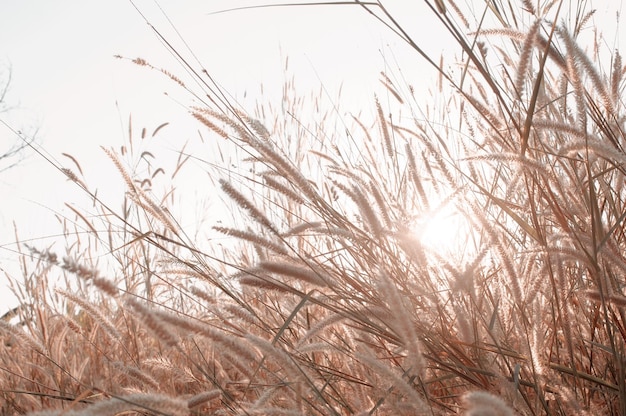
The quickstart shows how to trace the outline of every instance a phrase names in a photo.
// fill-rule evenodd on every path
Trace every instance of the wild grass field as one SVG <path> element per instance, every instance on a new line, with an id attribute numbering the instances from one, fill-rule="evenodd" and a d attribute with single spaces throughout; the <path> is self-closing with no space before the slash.
<path id="1" fill-rule="evenodd" d="M 80 175 L 80 161 L 62 171 L 92 198 L 99 215 L 77 214 L 64 220 L 67 252 L 52 251 L 33 242 L 21 245 L 22 276 L 11 276 L 22 306 L 0 322 L 0 414 L 75 415 L 446 415 L 626 415 L 626 234 L 624 66 L 621 56 L 594 28 L 592 2 L 478 0 L 473 7 L 484 15 L 468 15 L 460 1 L 426 1 L 432 14 L 458 42 L 458 63 L 423 54 L 419 39 L 412 39 L 380 2 L 353 2 L 354 13 L 371 13 L 415 50 L 416 59 L 427 59 L 440 71 L 428 97 L 414 95 L 411 82 L 392 69 L 382 74 L 380 93 L 367 104 L 375 118 L 347 118 L 334 107 L 320 108 L 314 97 L 300 95 L 294 85 L 286 85 L 282 105 L 260 102 L 256 113 L 238 107 L 211 84 L 210 75 L 189 64 L 206 89 L 199 92 L 181 82 L 190 95 L 190 123 L 196 123 L 207 140 L 239 153 L 238 167 L 207 160 L 207 171 L 238 220 L 212 228 L 227 244 L 209 244 L 186 229 L 173 213 L 178 174 L 194 156 L 182 149 L 176 167 L 165 170 L 151 157 L 149 143 L 162 132 L 156 126 L 132 136 L 121 150 L 105 149 L 125 189 L 122 210 L 98 199 Z M 467 224 L 451 247 L 431 246 L 421 238 L 430 216 L 446 207 Z M 158 195 L 151 182 L 168 179 L 171 186 Z M 141 70 L 151 71 L 149 60 L 135 59 Z M 166 69 L 163 75 L 178 82 L 175 69 Z M 93 261 L 106 253 L 106 268 Z"/>

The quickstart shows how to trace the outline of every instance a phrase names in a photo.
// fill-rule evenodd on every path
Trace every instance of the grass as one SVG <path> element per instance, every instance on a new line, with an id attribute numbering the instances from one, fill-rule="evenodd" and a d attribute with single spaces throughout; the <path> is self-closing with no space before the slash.
<path id="1" fill-rule="evenodd" d="M 619 52 L 612 52 L 606 68 L 597 36 L 588 51 L 577 39 L 588 31 L 589 9 L 565 10 L 567 3 L 553 2 L 539 9 L 534 2 L 494 2 L 484 10 L 497 27 L 472 26 L 451 1 L 432 4 L 433 15 L 455 35 L 463 56 L 457 76 L 444 71 L 444 64 L 425 55 L 440 71 L 438 107 L 421 101 L 396 73 L 383 74 L 383 93 L 390 108 L 373 98 L 373 118 L 346 120 L 332 109 L 313 118 L 289 83 L 286 112 L 250 114 L 211 92 L 209 103 L 189 108 L 194 120 L 214 139 L 241 155 L 238 169 L 206 160 L 208 174 L 221 189 L 235 220 L 213 229 L 229 243 L 208 245 L 178 223 L 173 202 L 177 176 L 196 155 L 182 151 L 176 167 L 168 173 L 172 186 L 157 197 L 152 185 L 166 177 L 134 138 L 122 154 L 106 150 L 127 188 L 123 210 L 114 210 L 94 196 L 78 174 L 65 173 L 95 199 L 97 212 L 80 213 L 66 222 L 67 253 L 22 245 L 23 282 L 14 286 L 24 302 L 12 321 L 0 321 L 1 414 L 107 414 L 273 414 L 280 415 L 491 414 L 514 415 L 625 414 L 626 405 L 625 233 L 623 66 Z M 421 242 L 415 230 L 428 214 L 450 204 L 471 226 L 451 252 L 438 251 Z M 378 3 L 353 6 L 373 12 L 420 54 L 422 50 Z M 108 253 L 106 267 L 94 264 L 101 251 Z M 64 277 L 66 285 L 48 286 L 54 275 Z M 165 70 L 183 89 L 186 84 Z M 305 104 L 320 108 L 314 97 Z"/>

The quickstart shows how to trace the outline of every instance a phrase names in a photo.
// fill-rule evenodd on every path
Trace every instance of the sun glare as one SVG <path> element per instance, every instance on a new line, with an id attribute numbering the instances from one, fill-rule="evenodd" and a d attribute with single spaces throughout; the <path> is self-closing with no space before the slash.
<path id="1" fill-rule="evenodd" d="M 457 259 L 465 254 L 472 248 L 471 237 L 472 228 L 469 219 L 457 207 L 454 203 L 448 203 L 428 213 L 420 219 L 418 223 L 413 228 L 418 239 L 424 247 L 431 251 L 435 252 L 442 256 L 453 256 Z"/>

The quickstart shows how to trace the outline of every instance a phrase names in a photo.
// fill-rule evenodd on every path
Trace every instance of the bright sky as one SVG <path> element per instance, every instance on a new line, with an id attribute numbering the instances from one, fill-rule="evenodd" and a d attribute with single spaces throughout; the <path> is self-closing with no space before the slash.
<path id="1" fill-rule="evenodd" d="M 45 151 L 65 166 L 73 167 L 60 153 L 69 153 L 80 162 L 90 183 L 106 195 L 107 177 L 112 174 L 111 163 L 100 150 L 100 145 L 119 147 L 126 137 L 128 116 L 132 113 L 134 126 L 152 129 L 166 120 L 171 122 L 181 141 L 170 146 L 175 149 L 194 136 L 198 126 L 191 122 L 184 110 L 163 92 L 176 93 L 177 87 L 158 73 L 112 57 L 117 54 L 131 58 L 140 57 L 177 75 L 184 74 L 129 0 L 116 0 L 101 2 L 32 0 L 27 2 L 1 2 L 0 7 L 0 64 L 10 65 L 12 78 L 7 102 L 18 108 L 0 116 L 14 128 L 26 132 L 37 130 L 39 142 Z M 357 109 L 371 109 L 380 71 L 384 68 L 383 54 L 407 53 L 408 49 L 359 7 L 286 7 L 213 13 L 231 8 L 264 3 L 259 1 L 214 0 L 210 1 L 185 1 L 163 0 L 159 4 L 209 72 L 229 92 L 240 101 L 245 93 L 251 103 L 259 97 L 260 85 L 264 84 L 264 100 L 279 97 L 284 80 L 293 73 L 304 95 L 324 84 L 331 93 L 341 87 Z M 43 159 L 31 153 L 28 159 L 0 175 L 0 192 L 3 196 L 0 217 L 0 266 L 11 274 L 17 270 L 12 222 L 16 222 L 20 238 L 44 249 L 50 242 L 44 237 L 60 233 L 60 225 L 53 214 L 74 216 L 62 203 L 72 200 L 76 193 L 75 187 Z M 137 1 L 137 6 L 160 31 L 179 48 L 184 48 L 153 1 Z M 402 4 L 403 14 L 409 12 L 424 31 L 429 20 L 419 22 L 420 11 L 397 0 L 389 2 L 392 10 Z M 0 130 L 0 143 L 12 142 L 16 138 L 3 126 Z M 0 279 L 0 299 L 9 297 Z M 284 60 L 288 55 L 290 74 L 284 74 Z M 0 303 L 0 313 L 14 305 L 9 300 L 6 306 Z M 120 183 L 115 176 L 115 187 Z"/>
<path id="2" fill-rule="evenodd" d="M 183 72 L 128 0 L 111 0 L 105 2 L 31 0 L 0 3 L 0 64 L 10 65 L 12 78 L 7 102 L 19 108 L 0 117 L 16 129 L 31 133 L 35 128 L 42 148 L 65 166 L 72 166 L 60 153 L 69 153 L 80 161 L 90 184 L 102 189 L 105 196 L 111 164 L 100 149 L 100 145 L 118 148 L 126 140 L 128 116 L 132 113 L 134 126 L 152 129 L 166 120 L 172 122 L 172 148 L 177 149 L 186 140 L 194 137 L 197 125 L 191 124 L 184 110 L 163 92 L 176 93 L 177 87 L 152 71 L 112 57 L 117 54 L 132 58 L 140 57 L 177 75 Z M 379 91 L 378 75 L 387 60 L 394 69 L 394 59 L 400 61 L 405 74 L 415 82 L 431 80 L 434 75 L 412 51 L 379 23 L 358 7 L 346 6 L 320 7 L 283 7 L 213 13 L 231 8 L 267 3 L 259 0 L 242 1 L 232 0 L 163 0 L 158 3 L 212 76 L 238 100 L 259 98 L 260 85 L 264 84 L 264 100 L 279 96 L 285 78 L 284 59 L 289 56 L 290 72 L 305 95 L 322 84 L 333 93 L 342 85 L 346 100 L 342 107 L 372 110 L 374 92 Z M 0 174 L 0 268 L 9 271 L 16 271 L 17 263 L 11 251 L 15 249 L 12 221 L 16 221 L 21 240 L 37 239 L 34 245 L 45 249 L 45 236 L 60 232 L 60 226 L 53 216 L 55 212 L 74 217 L 62 203 L 72 198 L 74 187 L 39 156 L 32 154 L 17 167 Z M 423 1 L 390 0 L 382 2 L 435 58 L 447 45 L 430 12 L 425 12 Z M 182 49 L 182 45 L 153 1 L 136 1 L 137 6 L 164 35 Z M 3 286 L 0 274 L 0 315 L 12 305 Z M 0 143 L 12 142 L 16 138 L 0 125 Z M 610 23 L 615 20 L 614 10 L 597 18 Z"/>

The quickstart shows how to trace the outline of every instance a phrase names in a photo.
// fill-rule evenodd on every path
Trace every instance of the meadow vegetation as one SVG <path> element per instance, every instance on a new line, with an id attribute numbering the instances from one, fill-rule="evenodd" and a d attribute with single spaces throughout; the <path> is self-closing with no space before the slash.
<path id="1" fill-rule="evenodd" d="M 451 0 L 426 2 L 432 15 L 456 38 L 461 58 L 453 64 L 422 53 L 422 49 L 378 2 L 354 3 L 354 13 L 372 12 L 415 49 L 416 57 L 427 59 L 441 71 L 431 90 L 437 105 L 430 104 L 393 70 L 381 74 L 381 92 L 370 104 L 374 118 L 347 118 L 334 108 L 320 109 L 314 97 L 302 100 L 293 84 L 288 84 L 281 104 L 246 112 L 212 87 L 210 76 L 189 64 L 207 89 L 195 95 L 190 118 L 209 140 L 242 154 L 238 168 L 207 160 L 208 171 L 239 220 L 212 228 L 229 244 L 216 245 L 197 238 L 173 216 L 177 175 L 194 156 L 182 150 L 176 167 L 166 170 L 150 157 L 149 142 L 161 133 L 159 128 L 133 136 L 121 151 L 105 149 L 125 187 L 124 207 L 119 210 L 98 199 L 80 175 L 80 161 L 63 172 L 93 198 L 98 214 L 65 219 L 68 252 L 56 252 L 32 243 L 20 246 L 23 276 L 13 276 L 14 286 L 23 303 L 13 318 L 0 321 L 0 414 L 74 415 L 127 414 L 184 415 L 429 415 L 452 414 L 483 415 L 621 415 L 626 413 L 626 236 L 623 225 L 626 214 L 623 78 L 626 69 L 617 50 L 609 50 L 592 28 L 593 10 L 578 6 L 584 2 L 505 1 L 475 2 L 483 15 L 468 15 Z M 419 233 L 431 213 L 450 205 L 470 226 L 447 252 L 424 244 Z M 151 185 L 167 177 L 172 187 L 158 194 Z M 48 286 L 52 275 L 61 275 L 63 284 Z M 187 87 L 170 69 L 163 74 Z M 94 262 L 107 252 L 107 268 Z"/>

